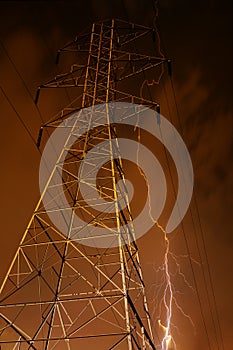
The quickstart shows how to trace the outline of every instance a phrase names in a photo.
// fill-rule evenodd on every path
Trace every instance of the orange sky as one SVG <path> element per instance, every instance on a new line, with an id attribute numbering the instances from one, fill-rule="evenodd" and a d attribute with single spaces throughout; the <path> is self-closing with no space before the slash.
<path id="1" fill-rule="evenodd" d="M 203 3 L 199 1 L 192 2 L 166 0 L 160 3 L 159 24 L 163 48 L 167 57 L 173 58 L 173 75 L 184 140 L 190 152 L 194 168 L 196 197 L 202 225 L 226 350 L 230 350 L 233 320 L 232 297 L 233 240 L 231 232 L 230 210 L 232 206 L 232 187 L 233 169 L 232 146 L 232 62 L 230 1 Z M 42 2 L 0 2 L 0 39 L 7 50 L 9 58 L 0 44 L 0 84 L 36 140 L 42 122 L 30 96 L 16 70 L 20 73 L 30 93 L 34 96 L 38 85 L 54 77 L 57 73 L 53 58 L 57 50 L 76 35 L 83 27 L 95 20 L 113 16 L 126 18 L 125 11 L 119 1 L 98 1 L 73 2 L 52 1 Z M 0 90 L 1 122 L 0 154 L 1 158 L 1 213 L 2 223 L 0 252 L 1 254 L 0 277 L 1 282 L 39 197 L 38 174 L 40 154 Z M 174 277 L 174 287 L 182 293 L 177 298 L 184 311 L 192 317 L 195 327 L 176 309 L 173 322 L 180 330 L 174 332 L 178 350 L 207 350 L 207 343 L 196 296 L 192 289 L 186 288 L 180 279 Z M 154 229 L 138 241 L 141 254 L 141 260 L 150 301 L 150 309 L 156 323 L 156 312 L 153 299 L 156 291 L 157 275 L 155 271 L 159 264 L 161 238 L 158 232 Z M 125 3 L 130 21 L 146 24 L 151 24 L 152 16 L 151 1 L 134 1 L 126 0 Z M 199 260 L 195 237 L 195 228 L 203 257 L 203 247 L 196 209 L 194 200 L 191 205 L 196 225 L 192 225 L 190 213 L 185 217 L 184 226 L 191 253 L 194 259 Z M 42 91 L 39 106 L 44 122 L 63 107 L 65 96 L 60 92 L 59 98 L 52 92 Z M 165 89 L 159 96 L 163 115 L 169 119 L 172 115 L 175 126 L 180 130 L 170 82 L 166 81 Z M 181 228 L 173 234 L 171 246 L 175 254 L 187 255 L 187 250 Z M 194 269 L 203 305 L 207 305 L 201 269 L 195 263 Z M 209 309 L 205 306 L 204 311 L 213 350 L 218 349 L 214 338 Z M 188 260 L 180 257 L 179 262 L 190 284 L 194 284 L 192 273 Z M 166 91 L 171 108 L 170 113 L 166 105 L 166 97 L 163 92 Z"/>

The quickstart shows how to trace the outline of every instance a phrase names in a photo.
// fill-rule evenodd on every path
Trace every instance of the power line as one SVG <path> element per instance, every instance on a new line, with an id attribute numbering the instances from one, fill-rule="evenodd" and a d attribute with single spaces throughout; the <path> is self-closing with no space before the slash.
<path id="1" fill-rule="evenodd" d="M 39 29 L 39 35 L 46 49 L 51 60 L 51 62 L 55 63 L 54 57 L 55 58 L 51 49 L 49 46 L 45 36 L 43 32 L 43 26 L 41 26 L 41 21 L 38 21 L 38 19 L 32 7 L 30 13 L 31 13 L 35 21 L 37 26 Z M 71 99 L 69 94 L 67 88 L 64 88 L 65 94 L 68 100 L 68 102 L 71 102 Z M 62 74 L 61 73 L 56 63 L 56 70 L 58 74 Z"/>
<path id="2" fill-rule="evenodd" d="M 196 193 L 195 188 L 193 192 L 194 202 L 194 206 L 197 214 L 199 229 L 201 235 L 201 239 L 204 252 L 204 256 L 206 261 L 207 267 L 208 276 L 209 280 L 213 303 L 216 316 L 217 326 L 218 324 L 221 345 L 223 350 L 225 349 L 224 345 L 222 333 L 219 316 L 216 299 L 213 285 L 208 256 L 205 243 L 203 227 L 202 226 L 200 216 Z M 219 344 L 217 330 L 211 305 L 209 293 L 206 279 L 202 261 L 201 262 L 202 270 L 206 291 L 207 297 L 214 329 L 217 344 L 219 349 Z M 183 134 L 183 128 L 181 122 L 181 118 L 178 106 L 176 94 L 174 85 L 172 77 L 170 77 L 171 84 L 173 96 L 175 103 L 176 112 L 178 119 L 179 126 L 182 134 Z M 191 207 L 190 206 L 190 211 L 191 217 L 193 224 L 196 242 L 199 254 L 200 258 L 201 256 L 197 234 L 195 227 L 195 225 Z"/>
<path id="3" fill-rule="evenodd" d="M 24 121 L 20 115 L 17 111 L 13 104 L 2 87 L 0 86 L 1 91 L 8 103 L 11 107 L 13 111 L 14 111 L 18 119 L 26 131 L 33 143 L 36 147 L 40 154 L 41 154 L 40 150 L 38 148 L 35 140 L 27 126 Z"/>
<path id="4" fill-rule="evenodd" d="M 222 349 L 224 350 L 224 346 L 221 328 L 217 306 L 213 285 L 211 275 L 207 252 L 204 238 L 204 234 L 200 218 L 200 214 L 197 201 L 195 188 L 193 192 L 194 199 L 194 203 L 197 214 L 198 220 L 201 236 L 202 244 L 203 246 L 205 259 L 207 263 L 207 268 L 210 285 L 216 316 L 220 337 L 220 341 L 222 345 Z M 203 265 L 201 257 L 200 249 L 198 241 L 197 234 L 195 227 L 195 224 L 191 208 L 189 208 L 194 229 L 195 233 L 195 237 L 198 250 L 200 259 L 201 259 L 201 264 L 205 287 L 209 306 L 215 333 L 217 345 L 219 346 L 217 331 L 213 315 L 208 288 Z M 169 74 L 172 90 L 174 100 L 175 104 L 176 113 L 178 118 L 179 127 L 182 135 L 183 135 L 183 129 L 181 121 L 181 118 L 178 106 L 176 94 L 173 81 L 171 74 Z M 158 14 L 157 9 L 158 11 L 157 4 L 157 0 L 152 0 L 152 4 L 155 12 L 154 21 L 157 19 Z"/>
<path id="5" fill-rule="evenodd" d="M 40 119 L 42 123 L 42 125 L 44 125 L 44 121 L 41 113 L 38 107 L 34 102 L 34 98 L 25 81 L 18 69 L 16 65 L 8 52 L 2 40 L 0 38 L 0 43 L 5 54 L 9 61 L 13 67 L 16 73 L 20 79 L 24 87 L 33 103 L 34 107 L 35 107 Z M 39 137 L 41 140 L 42 133 L 42 129 L 40 129 L 39 132 L 38 140 L 36 143 L 37 148 L 39 149 Z M 48 135 L 48 131 L 46 129 L 46 131 Z"/>
<path id="6" fill-rule="evenodd" d="M 208 256 L 206 248 L 206 245 L 204 237 L 204 233 L 201 221 L 198 205 L 197 202 L 196 193 L 194 190 L 194 200 L 195 206 L 197 213 L 199 228 L 200 228 L 201 238 L 204 250 L 204 254 L 207 265 L 207 268 L 209 279 L 211 290 L 214 306 L 215 311 L 216 315 L 217 323 L 219 329 L 219 333 L 222 346 L 222 349 L 224 350 L 225 349 L 222 332 L 219 315 L 216 299 L 215 293 L 214 290 L 212 278 Z"/>
<path id="7" fill-rule="evenodd" d="M 187 237 L 185 232 L 183 222 L 181 225 L 187 251 L 189 259 L 191 269 L 194 281 L 196 291 L 198 300 L 200 306 L 200 310 L 206 335 L 207 337 L 209 348 L 211 349 L 210 339 L 206 322 L 205 320 L 204 311 L 201 299 L 195 274 L 192 261 L 189 247 Z M 152 4 L 154 11 L 155 14 L 153 20 L 153 24 L 155 27 L 157 23 L 156 23 L 158 15 L 158 5 L 156 0 L 152 0 Z M 169 173 L 171 178 L 173 190 L 175 193 L 175 189 L 173 180 L 171 174 L 171 172 L 167 155 L 165 150 L 166 157 L 167 163 L 169 169 Z M 182 128 L 180 115 L 178 111 L 178 106 L 177 101 L 175 98 L 175 103 L 176 109 L 178 116 L 181 131 L 182 133 Z M 209 295 L 207 289 L 207 285 L 203 268 L 203 264 L 201 264 L 204 278 L 204 281 L 207 293 L 208 301 L 209 299 Z M 171 72 L 170 68 L 169 76 L 172 84 L 173 92 L 174 94 L 174 89 Z M 192 220 L 195 233 L 196 241 L 197 237 L 193 218 L 192 213 L 191 214 Z M 199 246 L 198 244 L 199 257 L 201 257 L 200 252 Z M 165 93 L 167 102 L 168 104 L 168 99 L 166 93 L 165 91 Z M 157 35 L 159 39 L 159 45 L 160 43 L 160 37 Z M 148 88 L 149 90 L 149 85 Z M 218 339 L 217 342 L 218 344 Z M 191 208 L 190 211 L 191 212 Z"/>
<path id="8" fill-rule="evenodd" d="M 16 66 L 16 65 L 10 56 L 2 40 L 0 38 L 0 45 L 1 45 L 4 52 L 14 69 L 21 81 L 28 94 L 32 100 L 34 105 L 36 109 L 40 119 L 43 124 L 44 124 L 44 121 L 40 111 L 37 105 L 34 104 L 34 99 L 32 95 L 32 94 L 29 89 L 18 69 Z"/>

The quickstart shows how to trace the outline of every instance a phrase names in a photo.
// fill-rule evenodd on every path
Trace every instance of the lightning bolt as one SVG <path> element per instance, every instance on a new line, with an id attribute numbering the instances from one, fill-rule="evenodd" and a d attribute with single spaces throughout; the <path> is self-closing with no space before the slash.
<path id="1" fill-rule="evenodd" d="M 158 292 L 156 296 L 157 300 L 160 300 L 158 309 L 156 305 L 156 312 L 160 317 L 165 311 L 164 322 L 158 319 L 158 324 L 163 333 L 162 338 L 160 342 L 159 349 L 164 350 L 176 350 L 177 348 L 175 340 L 172 334 L 172 329 L 179 329 L 172 323 L 173 309 L 174 308 L 180 312 L 183 317 L 187 318 L 191 325 L 195 331 L 195 326 L 190 316 L 182 308 L 176 298 L 176 291 L 171 279 L 173 275 L 179 275 L 185 285 L 195 293 L 193 286 L 189 282 L 185 275 L 182 271 L 181 266 L 178 260 L 180 258 L 184 259 L 188 258 L 188 255 L 176 255 L 171 251 L 170 242 L 166 231 L 160 223 L 153 217 L 150 196 L 148 197 L 149 205 L 149 214 L 151 219 L 162 234 L 164 245 L 164 251 L 161 265 L 158 270 L 163 273 L 162 282 L 156 286 Z M 139 155 L 140 150 L 139 146 L 141 141 L 141 129 L 136 125 L 134 130 L 137 134 L 138 149 L 137 150 L 137 166 L 140 173 L 143 177 L 148 189 L 148 194 L 150 194 L 150 184 L 140 166 Z M 191 257 L 191 260 L 195 263 L 200 266 L 200 263 Z M 174 267 L 171 267 L 171 262 Z M 160 293 L 163 295 L 160 297 Z"/>
<path id="2" fill-rule="evenodd" d="M 168 328 L 164 326 L 161 322 L 161 320 L 158 320 L 158 322 L 159 326 L 163 329 L 166 335 L 164 337 L 162 343 L 162 349 L 168 349 L 169 344 L 171 343 L 172 337 L 169 333 L 168 335 Z M 165 344 L 165 348 L 164 346 Z"/>
<path id="3" fill-rule="evenodd" d="M 158 222 L 158 221 L 153 218 L 151 205 L 150 200 L 150 195 L 148 199 L 149 201 L 149 214 L 151 219 L 163 234 L 164 236 L 165 250 L 163 264 L 163 269 L 165 273 L 165 287 L 163 297 L 163 303 L 165 307 L 166 313 L 166 326 L 162 325 L 160 319 L 158 322 L 160 326 L 163 330 L 164 334 L 161 345 L 161 350 L 168 350 L 171 343 L 173 343 L 176 349 L 175 343 L 173 338 L 171 334 L 171 321 L 172 315 L 173 297 L 174 299 L 170 274 L 169 269 L 169 263 L 170 245 L 168 237 L 166 232 L 162 226 Z M 137 129 L 137 139 L 138 143 L 137 156 L 137 166 L 141 175 L 142 175 L 149 189 L 150 185 L 146 177 L 139 164 L 139 144 L 141 140 L 140 128 L 135 127 L 135 132 Z M 173 256 L 174 260 L 175 258 L 174 254 Z M 150 193 L 150 191 L 147 192 Z"/>
<path id="4" fill-rule="evenodd" d="M 163 338 L 161 342 L 161 350 L 175 350 L 177 349 L 175 340 L 173 336 L 171 327 L 176 328 L 172 323 L 173 307 L 176 307 L 184 318 L 188 319 L 195 332 L 195 327 L 194 323 L 192 319 L 183 309 L 179 304 L 175 296 L 174 286 L 172 284 L 171 277 L 173 273 L 171 271 L 169 265 L 169 257 L 175 262 L 176 269 L 176 273 L 182 278 L 185 285 L 195 293 L 193 286 L 189 282 L 184 274 L 181 270 L 181 266 L 178 262 L 178 258 L 175 254 L 171 252 L 170 246 L 170 242 L 164 229 L 156 220 L 155 222 L 156 225 L 163 234 L 164 241 L 165 245 L 165 249 L 162 266 L 160 270 L 164 271 L 165 279 L 160 287 L 160 288 L 164 287 L 162 300 L 159 303 L 164 305 L 166 317 L 165 318 L 166 320 L 164 325 L 159 318 L 158 323 L 159 327 L 163 330 Z M 191 257 L 191 260 L 196 264 L 200 266 L 199 262 Z M 180 255 L 179 258 L 188 258 L 188 255 Z M 160 304 L 160 310 L 161 306 Z M 161 309 L 160 313 L 161 314 Z"/>
<path id="5" fill-rule="evenodd" d="M 170 243 L 168 238 L 166 232 L 162 226 L 156 221 L 155 223 L 158 228 L 162 231 L 164 235 L 165 249 L 163 265 L 165 274 L 165 288 L 163 296 L 163 303 L 165 307 L 166 313 L 166 326 L 162 325 L 160 319 L 158 322 L 160 326 L 164 331 L 164 334 L 161 345 L 162 346 L 162 350 L 167 350 L 169 349 L 169 345 L 173 342 L 174 346 L 176 344 L 175 343 L 171 334 L 171 320 L 172 316 L 173 296 L 173 292 L 170 274 L 169 267 L 169 260 L 168 258 L 170 250 Z M 175 348 L 176 350 L 176 345 Z"/>
<path id="6" fill-rule="evenodd" d="M 158 221 L 153 218 L 151 207 L 150 196 L 149 199 L 149 214 L 151 219 L 163 235 L 163 239 L 165 247 L 162 264 L 159 270 L 164 272 L 163 277 L 163 283 L 159 287 L 159 292 L 163 287 L 162 300 L 160 300 L 159 314 L 162 314 L 162 304 L 165 310 L 165 324 L 162 324 L 161 319 L 158 320 L 158 324 L 163 333 L 159 348 L 162 350 L 176 350 L 177 348 L 176 343 L 173 336 L 171 327 L 176 328 L 172 323 L 173 309 L 174 305 L 184 317 L 188 319 L 194 329 L 196 328 L 190 316 L 186 314 L 175 298 L 175 290 L 172 284 L 171 278 L 172 272 L 170 271 L 169 258 L 175 263 L 177 274 L 182 277 L 184 284 L 195 293 L 193 286 L 189 283 L 181 269 L 181 267 L 178 261 L 178 257 L 170 250 L 170 243 L 166 231 Z M 159 85 L 164 72 L 164 65 L 162 65 L 160 73 L 157 79 L 148 80 L 144 74 L 144 80 L 140 87 L 140 96 L 143 100 L 143 92 L 145 87 L 149 88 L 155 85 Z M 156 23 L 158 15 L 158 6 L 157 1 L 154 1 L 154 9 L 155 13 L 153 21 L 157 44 L 157 49 L 160 57 L 165 58 L 165 57 L 161 49 L 160 38 L 157 28 Z M 149 190 L 150 185 L 144 173 L 139 165 L 139 146 L 138 146 L 137 155 L 137 165 L 140 173 L 143 177 Z M 137 132 L 137 137 L 138 145 L 141 142 L 141 136 L 140 129 L 137 124 L 135 126 L 134 131 Z M 190 257 L 196 264 L 200 265 L 200 263 Z M 181 255 L 179 258 L 187 258 L 188 256 Z"/>

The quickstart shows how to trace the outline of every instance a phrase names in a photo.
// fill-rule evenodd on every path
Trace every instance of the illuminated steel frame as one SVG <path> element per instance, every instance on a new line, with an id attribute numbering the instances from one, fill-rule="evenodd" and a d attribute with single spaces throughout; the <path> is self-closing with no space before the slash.
<path id="1" fill-rule="evenodd" d="M 39 200 L 0 290 L 0 339 L 1 349 L 55 349 L 60 350 L 69 349 L 155 349 L 150 318 L 146 298 L 137 245 L 134 239 L 133 221 L 129 204 L 122 211 L 117 207 L 114 214 L 99 213 L 97 208 L 93 211 L 87 206 L 79 191 L 76 174 L 83 158 L 92 147 L 105 140 L 117 139 L 117 129 L 110 122 L 106 113 L 106 123 L 89 131 L 75 142 L 74 146 L 68 151 L 64 168 L 60 170 L 58 161 L 52 171 L 60 171 L 64 191 L 73 213 L 83 217 L 91 231 L 96 227 L 103 227 L 118 236 L 118 247 L 101 248 L 88 246 L 63 235 L 49 218 L 43 206 L 43 195 Z M 77 122 L 88 123 L 88 120 L 79 120 L 77 111 L 97 104 L 118 101 L 142 104 L 159 109 L 157 103 L 132 94 L 117 88 L 121 83 L 132 77 L 150 70 L 159 69 L 161 74 L 164 63 L 168 62 L 164 57 L 139 54 L 135 48 L 136 42 L 150 36 L 152 44 L 157 39 L 153 29 L 118 20 L 111 20 L 93 24 L 91 32 L 84 32 L 58 52 L 57 62 L 61 52 L 67 51 L 78 54 L 79 63 L 72 66 L 70 72 L 60 75 L 40 87 L 37 92 L 36 103 L 42 88 L 60 88 L 76 87 L 80 93 L 76 99 L 55 118 L 41 128 L 38 143 L 40 143 L 43 129 L 50 130 L 59 127 L 60 123 L 73 113 L 77 112 Z M 116 200 L 119 194 L 116 185 L 118 180 L 126 181 L 119 152 L 118 159 L 113 158 L 111 146 L 109 152 L 109 163 L 104 166 L 99 175 L 99 193 L 107 201 L 115 200 L 114 205 L 118 205 Z M 128 224 L 128 230 L 123 239 L 118 228 L 123 224 Z M 56 206 L 56 196 L 51 201 L 51 210 L 61 211 L 66 210 Z M 45 192 L 52 188 L 52 175 L 45 187 Z M 71 231 L 73 223 L 67 223 Z M 87 60 L 84 65 L 81 60 Z"/>

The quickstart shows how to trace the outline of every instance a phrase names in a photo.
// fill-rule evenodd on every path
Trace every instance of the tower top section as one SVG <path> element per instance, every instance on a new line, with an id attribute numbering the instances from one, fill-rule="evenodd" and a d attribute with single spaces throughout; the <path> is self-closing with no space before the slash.
<path id="1" fill-rule="evenodd" d="M 158 105 L 151 96 L 143 97 L 140 90 L 142 81 L 158 83 L 164 71 L 164 64 L 170 62 L 164 56 L 160 49 L 159 39 L 154 28 L 147 27 L 116 19 L 106 20 L 107 21 L 93 23 L 92 27 L 82 32 L 58 51 L 56 59 L 57 65 L 62 58 L 61 53 L 70 54 L 75 61 L 68 72 L 58 75 L 53 79 L 40 86 L 37 93 L 36 103 L 37 102 L 41 88 L 52 88 L 56 87 L 63 88 L 74 87 L 80 90 L 80 93 L 75 93 L 81 97 L 75 101 L 75 109 L 88 107 L 96 104 L 117 101 L 145 104 L 151 107 Z"/>

